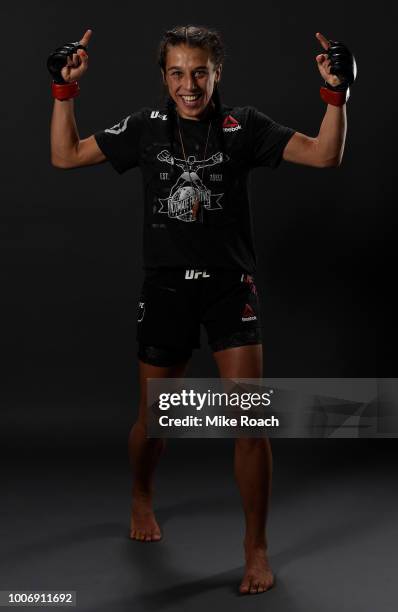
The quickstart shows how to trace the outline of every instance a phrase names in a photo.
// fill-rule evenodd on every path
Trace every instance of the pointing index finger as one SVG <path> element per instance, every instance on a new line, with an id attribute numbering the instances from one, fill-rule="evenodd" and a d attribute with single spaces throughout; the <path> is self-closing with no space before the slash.
<path id="1" fill-rule="evenodd" d="M 326 51 L 328 49 L 330 45 L 328 39 L 325 38 L 321 33 L 317 32 L 316 35 L 316 36 L 318 40 L 321 44 Z"/>
<path id="2" fill-rule="evenodd" d="M 92 30 L 88 29 L 85 33 L 80 41 L 79 41 L 81 45 L 86 46 L 88 45 L 90 39 L 92 34 Z"/>

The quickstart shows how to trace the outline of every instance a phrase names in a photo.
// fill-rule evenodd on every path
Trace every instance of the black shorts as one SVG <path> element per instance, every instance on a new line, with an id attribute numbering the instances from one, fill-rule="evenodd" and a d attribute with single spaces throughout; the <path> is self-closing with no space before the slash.
<path id="1" fill-rule="evenodd" d="M 138 356 L 143 362 L 160 366 L 174 365 L 188 360 L 192 353 L 192 349 L 200 347 L 200 325 L 203 324 L 206 330 L 209 344 L 214 352 L 228 348 L 262 343 L 259 301 L 254 277 L 243 271 L 217 268 L 197 269 L 173 268 L 161 268 L 146 271 L 137 309 L 137 338 L 139 345 Z"/>

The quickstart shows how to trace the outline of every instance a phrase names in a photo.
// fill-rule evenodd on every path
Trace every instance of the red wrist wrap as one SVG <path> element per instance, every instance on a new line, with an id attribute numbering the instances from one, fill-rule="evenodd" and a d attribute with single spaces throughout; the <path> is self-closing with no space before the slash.
<path id="1" fill-rule="evenodd" d="M 350 95 L 349 88 L 346 89 L 346 91 L 333 91 L 327 88 L 322 86 L 320 89 L 320 97 L 325 103 L 330 104 L 336 106 L 343 106 L 347 101 Z"/>
<path id="2" fill-rule="evenodd" d="M 79 96 L 80 88 L 77 80 L 70 83 L 58 84 L 52 81 L 52 97 L 62 101 L 65 100 L 76 97 L 78 94 Z"/>

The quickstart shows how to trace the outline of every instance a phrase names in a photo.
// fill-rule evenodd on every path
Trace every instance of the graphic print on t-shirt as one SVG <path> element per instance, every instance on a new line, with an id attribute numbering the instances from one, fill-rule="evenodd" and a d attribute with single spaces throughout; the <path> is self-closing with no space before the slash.
<path id="1" fill-rule="evenodd" d="M 180 168 L 184 171 L 181 173 L 176 182 L 171 188 L 168 198 L 158 198 L 161 205 L 158 213 L 167 213 L 169 218 L 176 219 L 186 222 L 191 222 L 196 220 L 193 209 L 196 204 L 201 204 L 207 210 L 211 211 L 220 210 L 223 208 L 220 201 L 224 193 L 213 194 L 209 188 L 203 183 L 198 174 L 198 170 L 207 167 L 219 164 L 228 160 L 228 156 L 220 152 L 214 154 L 208 158 L 203 160 L 197 160 L 194 155 L 190 155 L 186 161 L 175 157 L 167 150 L 163 150 L 157 156 L 158 160 Z"/>
<path id="2" fill-rule="evenodd" d="M 125 131 L 126 130 L 128 121 L 130 117 L 130 115 L 129 115 L 118 123 L 113 126 L 110 128 L 103 130 L 107 133 L 117 135 Z"/>
<path id="3" fill-rule="evenodd" d="M 254 168 L 277 168 L 283 159 L 284 148 L 295 131 L 272 120 L 269 116 L 250 106 L 240 107 L 222 104 L 219 116 L 211 116 L 212 124 L 207 120 L 195 121 L 181 118 L 184 140 L 183 144 L 177 129 L 177 115 L 170 126 L 170 107 L 144 107 L 134 112 L 127 112 L 104 129 L 95 133 L 96 142 L 106 158 L 119 175 L 138 168 L 142 176 L 144 201 L 143 250 L 145 268 L 181 267 L 185 269 L 232 268 L 254 274 L 256 270 L 256 257 L 253 232 L 252 205 L 250 201 L 249 177 Z M 241 291 L 256 313 L 253 282 L 250 287 L 241 286 Z M 224 159 L 211 158 L 212 154 L 221 151 L 231 157 L 227 164 Z M 194 156 L 188 160 L 194 162 L 190 169 L 184 158 Z M 192 196 L 199 196 L 204 205 Z M 255 325 L 255 321 L 240 324 Z"/>

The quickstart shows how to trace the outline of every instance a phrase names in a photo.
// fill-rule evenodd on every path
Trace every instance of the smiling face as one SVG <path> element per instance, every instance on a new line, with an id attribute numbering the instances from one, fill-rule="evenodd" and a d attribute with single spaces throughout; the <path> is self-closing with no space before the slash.
<path id="1" fill-rule="evenodd" d="M 187 119 L 199 120 L 205 113 L 212 96 L 215 83 L 220 80 L 221 72 L 221 66 L 215 68 L 208 49 L 197 47 L 192 47 L 183 44 L 175 46 L 168 46 L 165 69 L 162 73 L 164 82 L 168 88 L 169 94 L 176 104 L 177 110 L 180 116 Z"/>

